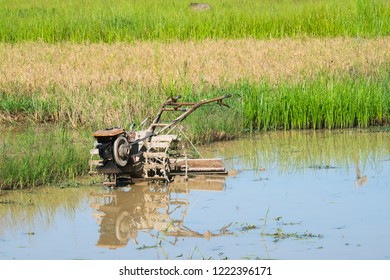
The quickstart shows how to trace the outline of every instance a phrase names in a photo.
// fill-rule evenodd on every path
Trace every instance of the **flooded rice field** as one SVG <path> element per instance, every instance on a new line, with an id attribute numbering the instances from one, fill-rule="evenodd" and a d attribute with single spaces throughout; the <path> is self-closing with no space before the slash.
<path id="1" fill-rule="evenodd" d="M 223 158 L 229 173 L 226 177 L 212 176 L 192 178 L 187 182 L 179 180 L 168 186 L 143 183 L 112 190 L 101 186 L 98 182 L 101 178 L 85 178 L 79 186 L 63 188 L 38 188 L 33 191 L 2 192 L 0 196 L 0 259 L 337 259 L 390 259 L 390 132 L 337 131 L 269 132 L 234 141 L 222 142 L 199 148 L 203 155 Z"/>

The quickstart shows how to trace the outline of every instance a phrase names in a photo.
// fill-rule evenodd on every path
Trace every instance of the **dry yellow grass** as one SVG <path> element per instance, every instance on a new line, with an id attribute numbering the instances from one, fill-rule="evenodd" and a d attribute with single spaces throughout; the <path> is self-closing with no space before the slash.
<path id="1" fill-rule="evenodd" d="M 74 44 L 70 43 L 54 44 L 36 43 L 0 44 L 0 91 L 12 93 L 17 85 L 30 92 L 38 90 L 45 91 L 51 84 L 73 90 L 80 87 L 101 88 L 113 83 L 129 83 L 151 87 L 174 83 L 178 85 L 190 83 L 196 85 L 203 83 L 218 85 L 235 82 L 241 80 L 257 81 L 263 79 L 273 82 L 283 79 L 298 80 L 310 78 L 321 72 L 332 73 L 354 71 L 363 74 L 372 74 L 390 62 L 390 37 L 374 39 L 335 38 L 331 39 L 283 39 L 262 41 L 249 39 L 243 40 L 222 40 L 214 41 L 161 43 L 151 42 L 138 42 L 134 44 L 115 43 L 111 45 L 105 44 Z"/>

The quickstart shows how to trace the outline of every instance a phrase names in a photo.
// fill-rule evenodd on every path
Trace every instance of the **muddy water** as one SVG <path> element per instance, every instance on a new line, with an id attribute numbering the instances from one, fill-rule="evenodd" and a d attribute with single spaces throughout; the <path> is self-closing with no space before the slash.
<path id="1" fill-rule="evenodd" d="M 61 189 L 43 188 L 37 191 L 4 193 L 0 194 L 0 259 L 226 259 L 390 259 L 390 132 L 334 131 L 317 132 L 276 132 L 257 135 L 246 139 L 221 143 L 199 148 L 204 156 L 222 157 L 230 173 L 227 177 L 208 177 L 192 178 L 187 182 L 177 182 L 169 186 L 138 184 L 115 190 L 105 189 L 88 178 L 82 187 Z"/>

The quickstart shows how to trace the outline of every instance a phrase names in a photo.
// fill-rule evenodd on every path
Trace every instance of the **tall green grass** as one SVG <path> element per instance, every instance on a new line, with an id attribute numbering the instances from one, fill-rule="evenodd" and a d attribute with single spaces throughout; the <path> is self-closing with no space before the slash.
<path id="1" fill-rule="evenodd" d="M 91 143 L 86 139 L 85 135 L 79 135 L 67 127 L 38 127 L 34 126 L 30 128 L 23 127 L 1 128 L 0 132 L 3 136 L 0 142 L 0 189 L 13 189 L 60 183 L 64 178 L 73 179 L 87 171 L 86 169 L 89 150 L 86 146 Z"/>
<path id="2" fill-rule="evenodd" d="M 0 7 L 0 41 L 5 42 L 33 41 L 40 40 L 51 43 L 64 41 L 81 42 L 108 42 L 144 40 L 201 40 L 207 38 L 275 38 L 305 36 L 325 37 L 346 36 L 361 36 L 370 37 L 390 35 L 390 3 L 386 0 L 351 0 L 343 1 L 329 0 L 310 1 L 300 0 L 265 1 L 233 0 L 220 1 L 216 0 L 207 1 L 213 8 L 209 11 L 197 12 L 188 8 L 190 1 L 173 0 L 169 1 L 152 0 L 148 1 L 106 0 L 87 0 L 83 1 L 73 0 L 62 1 L 56 0 L 49 1 L 41 0 L 32 1 L 22 0 L 18 1 L 2 0 Z"/>
<path id="3" fill-rule="evenodd" d="M 294 84 L 282 82 L 277 85 L 271 85 L 267 83 L 240 85 L 237 90 L 242 93 L 242 110 L 244 126 L 251 130 L 255 130 L 327 128 L 327 129 L 361 127 L 367 127 L 373 125 L 381 125 L 389 123 L 390 117 L 390 84 L 387 77 L 378 80 L 362 77 L 329 77 L 325 76 L 315 80 L 309 80 Z"/>
<path id="4" fill-rule="evenodd" d="M 377 76 L 347 75 L 333 75 L 323 74 L 312 80 L 304 80 L 299 82 L 281 81 L 275 84 L 268 82 L 240 82 L 219 87 L 207 85 L 195 86 L 191 84 L 177 87 L 173 84 L 155 88 L 122 84 L 113 84 L 105 88 L 92 90 L 87 88 L 73 90 L 60 87 L 50 87 L 50 94 L 42 92 L 30 93 L 21 90 L 16 93 L 4 93 L 0 95 L 0 116 L 3 121 L 10 123 L 22 120 L 34 123 L 56 123 L 70 125 L 75 128 L 80 127 L 95 128 L 118 126 L 127 128 L 133 123 L 140 123 L 145 117 L 154 115 L 168 96 L 183 95 L 182 100 L 196 101 L 232 93 L 232 98 L 225 101 L 230 105 L 230 109 L 213 105 L 201 109 L 183 123 L 189 126 L 194 137 L 203 141 L 215 139 L 223 139 L 229 135 L 236 135 L 244 131 L 286 129 L 306 129 L 367 127 L 374 125 L 384 125 L 390 122 L 390 77 L 385 71 Z"/>

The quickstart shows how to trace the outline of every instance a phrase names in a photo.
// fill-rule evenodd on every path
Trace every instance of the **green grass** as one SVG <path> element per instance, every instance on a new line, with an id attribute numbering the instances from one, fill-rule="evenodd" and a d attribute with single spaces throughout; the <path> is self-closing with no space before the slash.
<path id="1" fill-rule="evenodd" d="M 252 131 L 286 129 L 326 129 L 359 127 L 363 128 L 378 125 L 387 125 L 390 121 L 390 86 L 388 73 L 384 71 L 371 76 L 353 75 L 319 75 L 316 79 L 297 82 L 281 81 L 276 84 L 265 82 L 239 82 L 218 87 L 206 85 L 196 86 L 190 84 L 178 87 L 172 84 L 157 88 L 151 88 L 122 84 L 115 84 L 96 90 L 85 88 L 74 90 L 51 86 L 49 95 L 45 92 L 27 93 L 22 90 L 16 93 L 4 93 L 0 95 L 0 116 L 3 121 L 11 123 L 22 120 L 34 123 L 56 123 L 70 125 L 75 128 L 82 127 L 96 129 L 104 127 L 120 126 L 127 128 L 133 123 L 140 123 L 145 117 L 155 114 L 159 107 L 168 96 L 183 95 L 182 100 L 197 101 L 230 93 L 233 97 L 226 101 L 231 108 L 210 105 L 194 113 L 184 124 L 190 128 L 191 137 L 204 142 L 233 137 L 245 131 Z"/>
<path id="2" fill-rule="evenodd" d="M 361 77 L 329 77 L 325 76 L 313 81 L 304 81 L 297 84 L 282 82 L 277 85 L 271 85 L 267 83 L 241 85 L 238 91 L 242 91 L 242 110 L 244 127 L 253 130 L 294 129 L 314 129 L 325 128 L 329 129 L 340 128 L 365 127 L 376 125 L 383 125 L 389 123 L 390 117 L 390 86 L 388 78 L 376 79 Z"/>
<path id="3" fill-rule="evenodd" d="M 281 0 L 251 1 L 247 0 L 207 1 L 212 7 L 211 11 L 195 12 L 188 8 L 190 1 L 173 0 L 169 1 L 153 0 L 148 1 L 108 0 L 63 1 L 55 0 L 20 1 L 0 0 L 0 41 L 5 42 L 33 41 L 40 40 L 51 43 L 64 41 L 81 42 L 115 42 L 119 41 L 130 42 L 138 40 L 200 40 L 208 38 L 273 38 L 309 36 L 314 37 L 359 36 L 367 37 L 386 36 L 390 35 L 390 5 L 387 0 L 303 1 Z"/>
<path id="4" fill-rule="evenodd" d="M 90 144 L 85 135 L 78 136 L 77 133 L 66 127 L 49 128 L 47 127 L 36 127 L 19 130 L 17 126 L 8 130 L 3 128 L 1 132 L 3 136 L 0 145 L 0 189 L 13 189 L 61 183 L 64 178 L 73 179 L 80 175 L 86 173 L 86 169 L 89 151 L 86 146 Z"/>
<path id="5" fill-rule="evenodd" d="M 13 94 L 1 93 L 0 98 L 0 111 L 5 117 L 6 115 L 9 122 L 20 121 L 20 117 L 28 116 L 30 120 L 34 121 L 36 123 L 42 122 L 46 122 L 52 120 L 58 110 L 58 104 L 54 103 L 49 100 L 43 100 L 39 98 L 39 94 L 35 96 L 30 95 L 26 95 L 22 92 L 18 92 L 17 94 Z"/>

